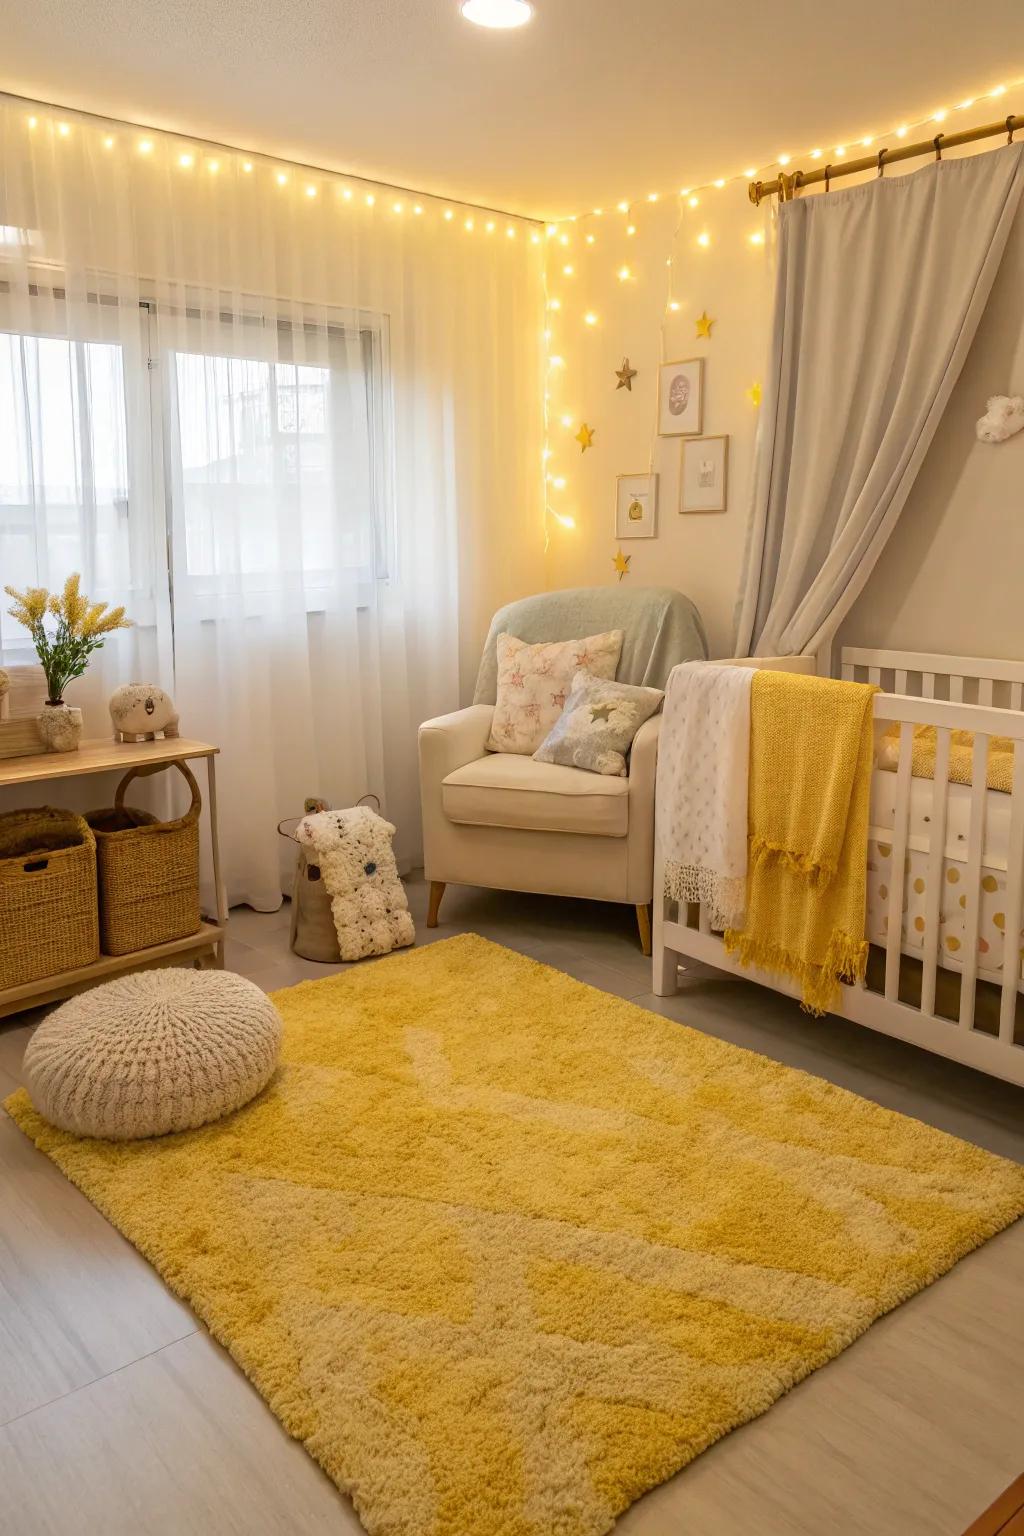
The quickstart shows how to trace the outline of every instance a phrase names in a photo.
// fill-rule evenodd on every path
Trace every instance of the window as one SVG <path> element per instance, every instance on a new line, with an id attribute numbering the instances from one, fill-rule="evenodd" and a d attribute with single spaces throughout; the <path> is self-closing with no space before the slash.
<path id="1" fill-rule="evenodd" d="M 75 340 L 52 334 L 54 313 L 60 325 L 59 289 L 40 296 L 40 334 L 0 330 L 0 584 L 56 586 L 70 570 L 80 570 L 89 595 L 127 605 L 135 618 L 146 623 L 152 599 L 168 586 L 164 550 L 171 549 L 174 593 L 196 599 L 239 592 L 272 594 L 290 587 L 316 608 L 320 588 L 381 580 L 393 569 L 385 399 L 386 330 L 382 324 L 297 326 L 273 313 L 172 315 L 167 326 L 148 303 L 128 316 L 115 304 L 95 303 L 97 339 Z M 0 651 L 25 649 L 26 632 L 5 616 L 0 622 Z M 158 337 L 171 332 L 180 346 L 160 355 Z"/>

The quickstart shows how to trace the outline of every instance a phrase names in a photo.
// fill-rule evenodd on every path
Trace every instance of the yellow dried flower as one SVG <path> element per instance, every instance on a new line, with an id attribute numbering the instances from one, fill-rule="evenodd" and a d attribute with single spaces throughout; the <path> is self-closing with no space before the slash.
<path id="1" fill-rule="evenodd" d="M 23 593 L 8 585 L 4 589 L 7 594 L 16 600 L 16 606 L 8 611 L 18 621 L 30 629 L 41 620 L 46 612 L 49 593 L 43 588 L 30 587 Z"/>

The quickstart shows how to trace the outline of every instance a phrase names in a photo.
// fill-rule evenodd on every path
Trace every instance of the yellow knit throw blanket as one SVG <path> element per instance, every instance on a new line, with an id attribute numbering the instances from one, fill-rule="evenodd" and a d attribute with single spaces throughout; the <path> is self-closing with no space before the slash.
<path id="1" fill-rule="evenodd" d="M 1014 744 L 1011 738 L 996 735 L 989 738 L 987 762 L 987 787 L 1007 794 L 1012 793 L 1014 757 Z M 974 732 L 957 728 L 951 732 L 948 778 L 950 782 L 971 786 L 973 775 Z M 912 777 L 934 779 L 937 751 L 937 731 L 935 726 L 916 725 L 913 734 L 912 759 Z M 886 730 L 880 744 L 878 763 L 880 767 L 894 771 L 898 766 L 900 738 L 900 724 L 894 721 Z"/>
<path id="2" fill-rule="evenodd" d="M 868 950 L 865 932 L 867 842 L 873 745 L 872 686 L 759 669 L 752 682 L 748 817 L 749 851 L 745 928 L 725 932 L 725 948 L 745 965 L 753 965 L 792 979 L 800 986 L 804 1009 L 819 1015 L 838 1005 L 840 981 L 854 982 L 864 976 Z"/>

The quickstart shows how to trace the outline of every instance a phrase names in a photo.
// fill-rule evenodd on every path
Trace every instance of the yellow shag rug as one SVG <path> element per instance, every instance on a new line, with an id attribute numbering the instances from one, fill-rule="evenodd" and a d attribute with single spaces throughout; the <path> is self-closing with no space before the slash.
<path id="1" fill-rule="evenodd" d="M 369 1533 L 385 1536 L 598 1536 L 628 1504 L 841 1351 L 877 1317 L 923 1287 L 1024 1211 L 1024 1169 L 816 1079 L 673 1023 L 475 936 L 462 936 L 276 994 L 285 1025 L 282 1068 L 262 1096 L 228 1119 L 197 1131 L 127 1145 L 77 1139 L 46 1126 L 21 1090 L 5 1103 L 18 1123 L 156 1267 L 230 1351 L 281 1420 L 351 1497 Z"/>

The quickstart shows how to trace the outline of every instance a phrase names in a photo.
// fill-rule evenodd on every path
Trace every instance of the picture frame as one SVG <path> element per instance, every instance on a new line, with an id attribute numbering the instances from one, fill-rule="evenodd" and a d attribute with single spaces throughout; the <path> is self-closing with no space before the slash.
<path id="1" fill-rule="evenodd" d="M 722 512 L 727 511 L 729 436 L 725 435 L 690 438 L 681 444 L 680 496 L 679 513 Z"/>
<path id="2" fill-rule="evenodd" d="M 659 371 L 658 432 L 660 436 L 699 436 L 702 430 L 704 358 L 691 358 L 661 364 Z"/>
<path id="3" fill-rule="evenodd" d="M 656 535 L 657 523 L 658 473 L 617 475 L 616 484 L 615 532 L 617 539 L 650 538 Z"/>

